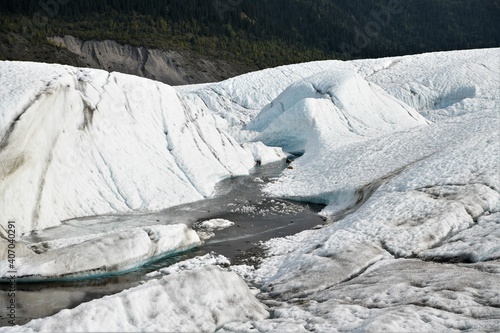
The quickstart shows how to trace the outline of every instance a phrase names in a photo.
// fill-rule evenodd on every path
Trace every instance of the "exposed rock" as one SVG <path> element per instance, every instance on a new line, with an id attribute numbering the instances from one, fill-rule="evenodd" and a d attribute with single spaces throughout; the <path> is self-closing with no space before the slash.
<path id="1" fill-rule="evenodd" d="M 156 80 L 172 85 L 179 85 L 219 81 L 253 70 L 248 67 L 229 63 L 225 61 L 202 58 L 187 51 L 165 51 L 127 45 L 123 45 L 111 40 L 99 41 L 84 41 L 71 36 L 51 37 L 50 41 L 60 47 L 64 48 L 77 55 L 84 64 L 88 67 L 131 74 Z"/>

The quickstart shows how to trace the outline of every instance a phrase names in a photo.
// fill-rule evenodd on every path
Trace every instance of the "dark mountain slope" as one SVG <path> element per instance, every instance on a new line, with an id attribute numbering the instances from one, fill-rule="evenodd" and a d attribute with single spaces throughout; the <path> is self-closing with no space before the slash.
<path id="1" fill-rule="evenodd" d="M 47 55 L 55 51 L 49 47 L 45 37 L 71 35 L 86 40 L 114 40 L 120 43 L 163 50 L 188 51 L 205 58 L 223 60 L 255 68 L 261 68 L 296 62 L 328 58 L 350 59 L 364 57 L 379 57 L 444 50 L 492 47 L 500 46 L 500 26 L 496 23 L 500 13 L 500 0 L 253 0 L 3 0 L 0 4 L 0 33 L 3 37 L 0 58 L 5 59 L 17 56 L 8 53 L 10 43 L 19 36 L 34 45 L 47 46 Z M 60 61 L 54 54 L 54 61 Z"/>

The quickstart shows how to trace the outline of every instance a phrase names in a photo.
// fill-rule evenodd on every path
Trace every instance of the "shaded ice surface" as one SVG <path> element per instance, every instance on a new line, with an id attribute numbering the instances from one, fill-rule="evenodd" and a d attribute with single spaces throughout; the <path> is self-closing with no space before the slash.
<path id="1" fill-rule="evenodd" d="M 266 163 L 292 153 L 300 155 L 264 191 L 270 195 L 325 204 L 322 214 L 330 222 L 322 227 L 263 243 L 267 254 L 258 267 L 234 266 L 218 255 L 199 257 L 150 274 L 156 279 L 139 286 L 15 328 L 0 328 L 4 331 L 108 330 L 113 331 L 169 331 L 274 332 L 498 331 L 500 324 L 500 142 L 499 133 L 500 49 L 484 49 L 343 62 L 325 61 L 285 66 L 248 74 L 218 83 L 172 88 L 147 80 L 114 73 L 50 65 L 0 62 L 2 79 L 0 135 L 2 225 L 19 215 L 19 230 L 25 232 L 55 225 L 67 218 L 113 212 L 154 210 L 210 196 L 216 181 L 235 174 L 245 174 L 256 163 Z M 106 246 L 106 240 L 122 237 L 119 264 L 123 267 L 142 261 L 141 253 L 155 254 L 161 239 L 170 244 L 177 225 L 167 225 L 158 238 L 141 228 L 113 231 L 71 239 L 22 246 L 25 256 L 43 256 L 24 267 L 26 274 L 45 271 L 50 259 L 65 248 L 74 249 L 91 244 Z M 261 289 L 258 300 L 236 273 Z M 198 240 L 194 236 L 172 247 L 193 246 Z M 31 82 L 29 71 L 41 72 L 41 82 Z M 63 156 L 77 162 L 68 173 Z M 190 229 L 180 228 L 177 235 L 190 235 Z M 62 267 L 54 267 L 53 275 L 64 271 Z M 19 73 L 19 80 L 13 80 L 9 73 Z"/>
<path id="2" fill-rule="evenodd" d="M 0 224 L 5 228 L 9 219 L 16 219 L 18 234 L 57 225 L 60 221 L 76 217 L 123 212 L 160 210 L 175 205 L 201 199 L 210 195 L 218 181 L 233 175 L 247 174 L 255 163 L 253 154 L 243 149 L 225 130 L 227 122 L 212 113 L 192 105 L 169 86 L 149 80 L 121 74 L 44 64 L 1 62 L 0 145 L 1 170 L 0 201 L 2 212 Z M 33 80 L 34 72 L 38 80 Z"/>
<path id="3" fill-rule="evenodd" d="M 387 59 L 352 62 L 367 81 L 377 83 L 389 94 L 398 98 L 430 120 L 430 124 L 364 138 L 338 138 L 334 131 L 323 130 L 317 125 L 307 131 L 284 132 L 284 128 L 297 126 L 292 117 L 278 116 L 289 122 L 275 126 L 267 121 L 258 129 L 274 140 L 280 140 L 281 135 L 290 135 L 304 147 L 304 155 L 294 161 L 281 177 L 266 187 L 271 195 L 327 203 L 322 214 L 333 219 L 343 209 L 362 203 L 353 213 L 321 229 L 306 231 L 293 236 L 269 241 L 265 244 L 269 255 L 256 271 L 247 272 L 247 278 L 261 284 L 264 292 L 262 297 L 272 309 L 273 318 L 265 321 L 227 324 L 221 331 L 230 332 L 249 331 L 253 328 L 263 331 L 367 332 L 438 331 L 497 331 L 500 327 L 500 215 L 500 142 L 499 133 L 500 49 L 429 54 Z M 265 117 L 270 104 L 254 121 Z M 271 131 L 276 131 L 279 137 L 273 137 Z"/>
<path id="4" fill-rule="evenodd" d="M 72 310 L 64 310 L 53 316 L 32 321 L 21 327 L 6 327 L 0 328 L 0 332 L 79 332 L 83 331 L 130 332 L 206 332 L 213 331 L 228 322 L 237 320 L 244 321 L 264 319 L 269 315 L 262 304 L 256 299 L 252 292 L 241 278 L 234 273 L 224 271 L 214 266 L 206 266 L 184 271 L 147 282 L 140 286 L 126 290 L 116 294 L 82 304 Z"/>
<path id="5" fill-rule="evenodd" d="M 438 121 L 447 117 L 452 117 L 488 109 L 498 109 L 498 73 L 500 64 L 499 49 L 485 49 L 483 50 L 455 51 L 432 53 L 411 56 L 366 60 L 353 61 L 352 63 L 358 68 L 360 75 L 382 87 L 386 92 L 416 109 L 427 118 L 433 121 Z"/>
<path id="6" fill-rule="evenodd" d="M 112 274 L 133 269 L 146 262 L 162 256 L 186 250 L 201 244 L 198 234 L 183 224 L 160 225 L 137 228 L 130 228 L 125 230 L 71 239 L 50 241 L 30 245 L 33 253 L 18 256 L 15 263 L 17 279 L 37 280 L 47 278 L 62 278 Z M 0 276 L 4 277 L 9 275 L 9 262 L 5 260 L 0 263 Z"/>

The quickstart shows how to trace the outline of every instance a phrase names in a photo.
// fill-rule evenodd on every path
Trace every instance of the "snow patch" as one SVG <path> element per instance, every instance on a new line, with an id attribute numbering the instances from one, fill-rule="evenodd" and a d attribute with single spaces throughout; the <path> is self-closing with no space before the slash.
<path id="1" fill-rule="evenodd" d="M 241 145 L 247 151 L 251 152 L 257 165 L 263 165 L 284 160 L 286 159 L 286 155 L 280 147 L 269 147 L 265 145 L 261 142 L 247 142 Z"/>
<path id="2" fill-rule="evenodd" d="M 195 228 L 197 229 L 198 234 L 202 240 L 206 240 L 215 237 L 214 231 L 224 229 L 233 226 L 235 223 L 228 220 L 222 219 L 212 219 L 210 220 L 203 221 L 195 224 Z"/>

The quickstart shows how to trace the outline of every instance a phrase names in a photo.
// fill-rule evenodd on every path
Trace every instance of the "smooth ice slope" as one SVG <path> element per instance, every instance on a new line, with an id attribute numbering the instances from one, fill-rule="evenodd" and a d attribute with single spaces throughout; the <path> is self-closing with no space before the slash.
<path id="1" fill-rule="evenodd" d="M 95 70 L 82 70 L 64 66 L 28 63 L 0 62 L 0 162 L 0 187 L 1 225 L 5 227 L 8 219 L 16 220 L 18 233 L 57 225 L 63 220 L 75 217 L 117 212 L 144 211 L 156 210 L 204 198 L 212 193 L 215 183 L 228 176 L 247 173 L 255 163 L 251 152 L 245 150 L 225 132 L 226 122 L 213 114 L 192 105 L 169 86 L 149 80 L 126 75 Z"/>
<path id="2" fill-rule="evenodd" d="M 243 280 L 234 273 L 224 272 L 219 268 L 209 266 L 166 276 L 157 280 L 150 281 L 141 286 L 129 289 L 120 293 L 82 304 L 72 310 L 64 310 L 53 316 L 41 319 L 34 320 L 23 326 L 7 327 L 0 328 L 0 332 L 142 332 L 212 332 L 224 324 L 234 321 L 260 320 L 269 316 L 266 310 L 256 299 Z"/>

